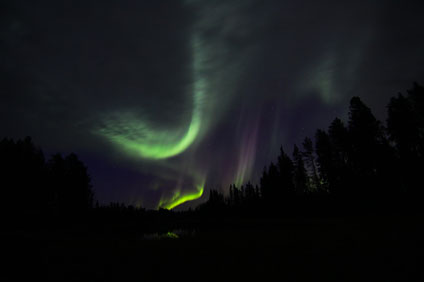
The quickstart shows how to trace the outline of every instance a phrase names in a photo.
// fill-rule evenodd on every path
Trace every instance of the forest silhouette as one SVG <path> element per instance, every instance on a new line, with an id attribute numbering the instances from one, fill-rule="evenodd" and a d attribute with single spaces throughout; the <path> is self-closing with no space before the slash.
<path id="1" fill-rule="evenodd" d="M 269 212 L 294 216 L 298 215 L 346 213 L 350 214 L 422 212 L 422 201 L 424 194 L 421 175 L 424 169 L 424 88 L 415 82 L 413 88 L 407 91 L 407 96 L 400 94 L 392 98 L 387 106 L 388 114 L 385 124 L 375 118 L 370 108 L 358 97 L 350 99 L 349 116 L 347 123 L 338 118 L 333 119 L 327 130 L 317 129 L 313 140 L 307 136 L 304 140 L 301 149 L 294 144 L 292 158 L 281 148 L 275 163 L 271 162 L 263 171 L 259 186 L 253 186 L 250 182 L 240 187 L 230 186 L 229 196 L 225 197 L 217 191 L 211 191 L 209 201 L 202 207 L 206 209 L 225 208 L 231 209 L 240 208 L 247 210 L 255 208 L 261 212 Z"/>
<path id="2" fill-rule="evenodd" d="M 0 151 L 1 161 L 0 168 L 3 185 L 2 193 L 5 200 L 1 208 L 12 210 L 26 212 L 44 212 L 49 211 L 65 213 L 82 213 L 93 207 L 93 194 L 90 177 L 87 172 L 87 169 L 83 162 L 79 160 L 76 154 L 72 153 L 64 157 L 60 154 L 54 154 L 50 159 L 46 160 L 42 151 L 34 145 L 30 137 L 27 137 L 23 140 L 15 140 L 6 138 L 0 141 Z"/>
<path id="3" fill-rule="evenodd" d="M 255 185 L 249 182 L 239 187 L 230 184 L 228 196 L 216 190 L 210 190 L 209 199 L 194 210 L 190 210 L 185 214 L 197 212 L 201 215 L 219 215 L 226 214 L 248 216 L 305 216 L 314 214 L 330 215 L 335 213 L 348 214 L 421 212 L 423 194 L 421 174 L 424 170 L 424 88 L 415 82 L 413 88 L 407 91 L 407 96 L 400 94 L 392 98 L 387 106 L 387 119 L 385 123 L 377 120 L 368 106 L 363 103 L 359 97 L 354 97 L 350 100 L 348 121 L 344 122 L 336 117 L 326 130 L 317 129 L 314 138 L 306 137 L 299 148 L 295 144 L 291 158 L 282 147 L 276 161 L 265 166 L 259 183 Z M 47 160 L 41 150 L 34 145 L 30 137 L 26 137 L 23 141 L 4 138 L 0 143 L 0 174 L 3 184 L 3 209 L 26 213 L 40 213 L 44 215 L 51 213 L 70 216 L 84 214 L 95 208 L 102 214 L 146 214 L 144 209 L 115 203 L 105 206 L 93 205 L 94 196 L 90 177 L 84 164 L 74 152 L 64 157 L 57 153 Z M 165 218 L 169 217 L 170 212 L 163 210 L 156 212 Z"/>

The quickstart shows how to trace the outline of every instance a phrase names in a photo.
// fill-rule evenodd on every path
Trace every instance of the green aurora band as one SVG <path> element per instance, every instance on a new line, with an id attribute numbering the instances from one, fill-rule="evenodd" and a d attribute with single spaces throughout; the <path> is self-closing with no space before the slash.
<path id="1" fill-rule="evenodd" d="M 202 114 L 204 111 L 204 99 L 207 86 L 206 80 L 202 74 L 202 67 L 204 63 L 203 53 L 200 40 L 196 34 L 192 37 L 192 42 L 193 58 L 192 63 L 193 79 L 192 92 L 193 106 L 191 119 L 190 123 L 185 131 L 178 128 L 169 130 L 157 130 L 131 112 L 121 112 L 114 116 L 110 116 L 103 121 L 104 126 L 94 132 L 101 135 L 129 156 L 144 159 L 148 159 L 158 161 L 179 155 L 188 149 L 199 136 L 201 129 L 205 127 L 205 119 Z M 204 188 L 204 179 L 199 184 L 195 185 L 197 189 L 193 192 L 182 191 L 178 187 L 170 199 L 161 198 L 157 208 L 171 209 L 183 203 L 200 198 L 203 194 Z M 194 172 L 190 172 L 188 176 L 194 178 Z"/>
<path id="2" fill-rule="evenodd" d="M 141 158 L 150 159 L 166 159 L 177 155 L 185 151 L 195 140 L 200 130 L 201 121 L 198 113 L 195 113 L 187 130 L 182 137 L 179 138 L 179 131 L 172 131 L 168 130 L 158 131 L 153 130 L 135 117 L 131 118 L 126 121 L 122 120 L 109 120 L 106 127 L 99 130 L 99 133 L 105 136 L 110 141 L 132 156 L 134 153 Z M 122 127 L 128 130 L 125 132 L 120 131 L 120 125 L 125 125 Z"/>
<path id="3" fill-rule="evenodd" d="M 145 159 L 166 159 L 180 154 L 189 148 L 198 137 L 201 127 L 204 126 L 204 118 L 201 113 L 204 109 L 204 104 L 205 90 L 207 84 L 205 80 L 200 74 L 200 70 L 204 61 L 202 57 L 201 47 L 198 39 L 195 35 L 192 40 L 193 58 L 193 76 L 194 80 L 193 87 L 193 107 L 191 121 L 186 131 L 182 135 L 180 129 L 166 130 L 157 130 L 152 128 L 147 122 L 140 119 L 131 113 L 121 113 L 115 118 L 106 118 L 103 127 L 97 130 L 97 133 L 101 135 L 126 152 L 130 155 L 136 154 L 138 156 Z"/>
<path id="4" fill-rule="evenodd" d="M 204 184 L 202 184 L 197 186 L 197 191 L 193 192 L 185 192 L 185 194 L 181 194 L 181 190 L 176 190 L 174 193 L 173 197 L 169 199 L 161 199 L 159 203 L 158 208 L 171 209 L 175 207 L 188 201 L 195 200 L 199 198 L 203 195 L 204 188 Z"/>
<path id="5" fill-rule="evenodd" d="M 154 162 L 159 166 L 169 167 L 170 163 L 169 159 L 185 152 L 196 143 L 216 124 L 219 115 L 227 110 L 226 106 L 232 101 L 239 77 L 241 66 L 245 67 L 245 63 L 254 49 L 246 49 L 240 55 L 243 59 L 235 60 L 228 47 L 228 36 L 235 33 L 241 33 L 244 39 L 251 31 L 244 23 L 244 19 L 239 12 L 247 7 L 249 1 L 233 3 L 224 1 L 217 6 L 215 4 L 207 5 L 203 1 L 195 0 L 185 0 L 184 3 L 198 12 L 198 17 L 192 28 L 190 46 L 192 54 L 191 65 L 191 71 L 192 83 L 187 94 L 192 103 L 191 116 L 187 125 L 170 128 L 158 128 L 151 124 L 148 119 L 140 117 L 137 112 L 126 109 L 104 118 L 102 127 L 94 132 L 110 142 L 129 157 Z M 156 207 L 170 209 L 188 201 L 199 199 L 203 194 L 207 173 L 197 166 L 185 165 L 181 163 L 176 167 L 172 169 L 176 176 L 171 177 L 177 182 L 182 178 L 188 178 L 193 180 L 193 186 L 197 189 L 182 189 L 177 183 L 170 195 L 164 191 Z M 245 161 L 250 163 L 254 158 L 254 151 L 249 142 L 245 151 L 241 152 L 239 168 L 236 178 L 238 183 L 243 182 L 251 168 L 251 163 L 241 164 Z M 159 179 L 164 178 L 162 172 L 155 172 Z M 220 13 L 210 13 L 211 8 L 218 9 Z M 209 30 L 214 30 L 213 37 L 209 35 Z M 193 149 L 188 153 L 195 153 Z M 251 137 L 254 142 L 255 136 Z M 227 19 L 232 19 L 229 23 Z"/>

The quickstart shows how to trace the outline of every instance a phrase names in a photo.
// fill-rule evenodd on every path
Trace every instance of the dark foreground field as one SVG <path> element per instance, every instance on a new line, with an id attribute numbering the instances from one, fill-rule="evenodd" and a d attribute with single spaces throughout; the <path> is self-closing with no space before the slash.
<path id="1" fill-rule="evenodd" d="M 106 230 L 87 226 L 44 230 L 26 230 L 22 227 L 19 231 L 8 231 L 7 235 L 11 235 L 13 239 L 5 244 L 10 251 L 8 260 L 18 269 L 1 281 L 8 281 L 24 276 L 30 277 L 32 281 L 241 281 L 246 280 L 269 281 L 424 281 L 423 268 L 421 263 L 423 234 L 421 230 L 422 218 L 370 217 L 366 219 L 304 219 L 227 221 L 226 223 L 196 230 L 177 230 L 175 238 L 174 234 L 151 234 L 145 235 L 131 228 L 127 229 L 110 227 Z"/>

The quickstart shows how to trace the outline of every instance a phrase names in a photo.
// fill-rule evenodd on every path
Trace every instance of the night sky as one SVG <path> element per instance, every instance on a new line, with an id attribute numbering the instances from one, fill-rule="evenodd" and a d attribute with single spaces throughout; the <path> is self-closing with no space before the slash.
<path id="1" fill-rule="evenodd" d="M 349 101 L 352 96 L 360 96 L 378 118 L 384 121 L 389 98 L 411 87 L 413 81 L 424 84 L 424 1 L 276 1 L 272 0 L 98 1 L 62 1 L 2 0 L 0 4 L 0 137 L 22 138 L 29 135 L 47 154 L 76 152 L 88 167 L 99 203 L 120 202 L 151 208 L 171 208 L 190 199 L 179 209 L 196 205 L 205 200 L 210 188 L 219 189 L 225 193 L 231 183 L 242 184 L 249 180 L 257 182 L 264 166 L 276 158 L 281 144 L 290 154 L 294 143 L 300 144 L 306 136 L 312 136 L 317 128 L 326 128 L 335 116 L 346 120 Z"/>

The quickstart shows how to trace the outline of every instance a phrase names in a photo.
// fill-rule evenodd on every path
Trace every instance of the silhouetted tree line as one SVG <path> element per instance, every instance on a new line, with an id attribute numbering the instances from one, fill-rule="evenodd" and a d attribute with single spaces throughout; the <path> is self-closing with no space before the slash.
<path id="1" fill-rule="evenodd" d="M 376 119 L 369 107 L 363 103 L 359 97 L 353 97 L 350 102 L 349 113 L 347 124 L 338 118 L 334 119 L 327 130 L 317 129 L 314 140 L 308 137 L 304 139 L 301 149 L 295 144 L 291 158 L 281 146 L 277 160 L 264 168 L 259 186 L 255 187 L 250 183 L 240 187 L 231 184 L 228 197 L 216 191 L 211 191 L 209 201 L 201 206 L 199 210 L 213 210 L 219 207 L 230 210 L 234 209 L 283 211 L 291 214 L 318 213 L 322 210 L 333 214 L 341 211 L 362 212 L 401 212 L 405 210 L 421 210 L 424 193 L 424 187 L 421 175 L 424 171 L 424 88 L 415 83 L 405 96 L 401 94 L 391 99 L 387 107 L 388 116 L 385 124 Z"/>
<path id="2" fill-rule="evenodd" d="M 264 168 L 259 184 L 255 185 L 249 182 L 241 187 L 231 184 L 227 197 L 215 190 L 210 191 L 209 200 L 194 211 L 180 212 L 176 213 L 164 210 L 152 211 L 112 202 L 109 206 L 96 206 L 94 214 L 99 222 L 110 224 L 112 219 L 114 224 L 125 223 L 138 224 L 141 220 L 147 228 L 155 229 L 159 226 L 169 227 L 197 222 L 205 214 L 224 215 L 228 214 L 253 216 L 260 215 L 291 215 L 336 214 L 340 212 L 394 212 L 421 210 L 424 191 L 421 175 L 424 171 L 424 88 L 416 83 L 406 96 L 401 94 L 391 99 L 387 107 L 388 116 L 385 124 L 376 119 L 370 108 L 363 103 L 359 97 L 353 97 L 350 102 L 349 115 L 347 123 L 338 118 L 334 119 L 327 130 L 317 129 L 314 138 L 305 137 L 300 148 L 295 144 L 290 157 L 282 147 L 276 160 Z M 60 214 L 67 213 L 75 214 L 84 212 L 93 207 L 93 192 L 89 175 L 85 166 L 74 153 L 64 157 L 59 153 L 46 160 L 42 151 L 28 138 L 16 141 L 6 138 L 0 141 L 0 169 L 2 200 L 2 208 L 11 211 L 46 211 Z"/>
<path id="3" fill-rule="evenodd" d="M 83 212 L 92 207 L 93 203 L 93 192 L 90 178 L 86 167 L 73 152 L 64 158 L 61 154 L 55 154 L 48 160 L 46 160 L 42 151 L 34 145 L 30 137 L 27 137 L 23 140 L 15 140 L 6 138 L 0 141 L 0 171 L 2 202 L 2 208 L 13 212 L 24 211 L 36 212 L 51 211 L 62 213 L 76 213 Z"/>

